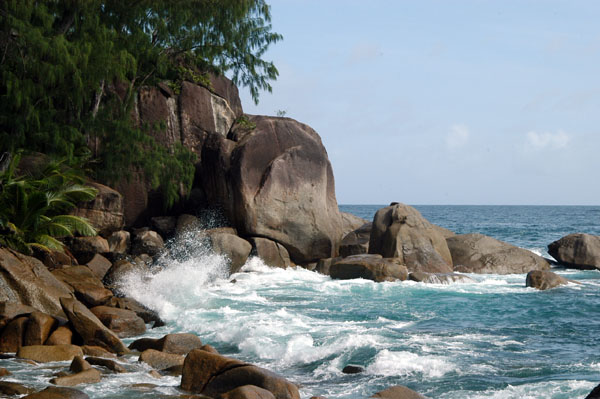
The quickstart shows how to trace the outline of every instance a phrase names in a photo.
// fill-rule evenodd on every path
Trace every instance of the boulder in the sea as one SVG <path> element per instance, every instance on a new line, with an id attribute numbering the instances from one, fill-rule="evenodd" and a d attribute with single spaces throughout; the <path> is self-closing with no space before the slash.
<path id="1" fill-rule="evenodd" d="M 215 253 L 225 256 L 229 262 L 229 268 L 231 274 L 238 272 L 243 265 L 245 264 L 252 249 L 252 245 L 247 241 L 233 234 L 222 232 L 217 229 L 213 231 L 209 230 L 206 232 L 212 248 Z"/>
<path id="2" fill-rule="evenodd" d="M 368 222 L 363 224 L 358 228 L 345 235 L 341 242 L 339 252 L 340 256 L 343 257 L 360 254 L 364 254 L 368 253 L 369 243 L 372 227 L 372 223 Z"/>
<path id="3" fill-rule="evenodd" d="M 262 388 L 252 385 L 245 385 L 232 390 L 221 395 L 220 395 L 219 399 L 275 399 L 275 396 L 270 392 Z"/>
<path id="4" fill-rule="evenodd" d="M 546 260 L 530 251 L 520 248 L 481 234 L 464 234 L 451 237 L 447 239 L 448 246 L 452 255 L 455 271 L 468 273 L 497 274 L 514 274 L 527 273 L 533 270 L 547 270 L 551 267 Z"/>
<path id="5" fill-rule="evenodd" d="M 201 350 L 195 349 L 186 356 L 182 372 L 181 387 L 184 390 L 202 394 L 213 397 L 224 394 L 242 386 L 249 385 L 257 386 L 270 392 L 278 399 L 299 399 L 299 392 L 297 387 L 280 376 L 261 368 L 233 359 Z"/>
<path id="6" fill-rule="evenodd" d="M 415 208 L 402 204 L 397 203 L 378 210 L 374 218 L 369 244 L 369 254 L 379 254 L 386 258 L 399 258 L 410 272 L 421 271 L 433 273 L 452 273 L 452 258 L 444 237 L 435 226 L 428 222 Z"/>
<path id="7" fill-rule="evenodd" d="M 153 323 L 153 328 L 159 327 L 164 325 L 164 321 L 161 320 L 158 313 L 144 306 L 144 305 L 132 298 L 125 297 L 121 298 L 114 297 L 106 303 L 107 306 L 116 307 L 114 308 L 124 309 L 132 311 L 146 323 Z"/>
<path id="8" fill-rule="evenodd" d="M 89 396 L 83 392 L 76 389 L 63 387 L 47 387 L 47 388 L 39 392 L 28 395 L 21 399 L 89 399 Z"/>
<path id="9" fill-rule="evenodd" d="M 533 270 L 527 274 L 526 281 L 526 286 L 534 288 L 541 290 L 545 290 L 568 284 L 569 281 L 563 277 L 553 272 L 546 270 Z"/>
<path id="10" fill-rule="evenodd" d="M 116 373 L 125 373 L 128 371 L 116 361 L 109 359 L 98 357 L 89 356 L 84 359 L 91 365 L 104 367 Z"/>
<path id="11" fill-rule="evenodd" d="M 75 356 L 68 370 L 74 373 L 75 373 L 87 370 L 92 368 L 91 364 L 86 361 L 83 357 L 84 356 L 79 356 Z"/>
<path id="12" fill-rule="evenodd" d="M 463 283 L 476 283 L 477 281 L 466 275 L 457 273 L 434 273 L 418 272 L 414 272 L 409 274 L 408 279 L 412 281 L 421 282 L 431 284 L 440 284 Z"/>
<path id="13" fill-rule="evenodd" d="M 163 352 L 152 349 L 148 349 L 143 351 L 139 357 L 139 361 L 146 363 L 155 369 L 160 370 L 164 370 L 170 368 L 174 366 L 180 366 L 184 364 L 185 355 L 181 355 Z"/>
<path id="14" fill-rule="evenodd" d="M 0 291 L 0 301 L 19 303 L 30 306 L 41 312 L 57 317 L 65 317 L 58 298 L 65 297 L 73 297 L 68 287 L 53 276 L 42 262 L 35 258 L 24 255 L 6 248 L 0 248 Z"/>
<path id="15" fill-rule="evenodd" d="M 600 385 L 598 385 L 584 398 L 587 399 L 600 399 Z"/>
<path id="16" fill-rule="evenodd" d="M 184 355 L 194 349 L 198 349 L 203 347 L 202 341 L 197 335 L 189 333 L 175 333 L 173 334 L 168 334 L 159 339 L 143 338 L 137 340 L 130 344 L 129 349 L 136 350 L 142 352 L 148 349 L 152 349 L 163 352 Z"/>
<path id="17" fill-rule="evenodd" d="M 92 368 L 72 374 L 51 379 L 50 383 L 60 386 L 74 386 L 82 384 L 86 384 L 97 383 L 101 381 L 101 373 L 99 370 Z"/>
<path id="18" fill-rule="evenodd" d="M 336 258 L 332 258 L 320 259 L 317 263 L 314 270 L 315 271 L 321 274 L 328 275 L 330 275 L 330 271 L 331 265 L 337 262 L 343 258 L 341 257 L 334 257 Z"/>
<path id="19" fill-rule="evenodd" d="M 159 254 L 164 248 L 164 242 L 161 236 L 157 232 L 143 228 L 145 229 L 140 229 L 134 232 L 132 243 L 131 251 L 133 255 L 147 254 L 151 256 L 155 256 Z"/>
<path id="20" fill-rule="evenodd" d="M 68 298 L 61 298 L 61 303 L 66 314 L 74 329 L 82 339 L 84 344 L 98 346 L 102 347 L 109 351 L 119 354 L 123 354 L 128 352 L 128 350 L 118 337 L 109 329 L 88 309 L 80 302 L 74 299 Z"/>
<path id="21" fill-rule="evenodd" d="M 387 389 L 374 394 L 371 398 L 387 399 L 426 399 L 426 397 L 404 386 L 398 385 L 399 386 L 394 386 Z"/>
<path id="22" fill-rule="evenodd" d="M 349 279 L 362 278 L 372 280 L 376 282 L 406 280 L 408 276 L 408 271 L 406 267 L 400 263 L 400 259 L 396 258 L 391 259 L 387 258 L 382 258 L 381 255 L 369 254 L 355 255 L 344 258 L 332 264 L 329 273 L 332 278 L 337 279 Z"/>
<path id="23" fill-rule="evenodd" d="M 59 322 L 53 317 L 41 312 L 36 311 L 31 313 L 28 320 L 25 333 L 23 345 L 27 346 L 34 345 L 43 345 L 48 338 L 51 332 Z"/>
<path id="24" fill-rule="evenodd" d="M 269 266 L 285 268 L 291 266 L 292 263 L 288 252 L 283 245 L 269 239 L 260 237 L 251 237 L 249 240 L 252 245 L 254 254 L 264 261 L 263 262 Z"/>
<path id="25" fill-rule="evenodd" d="M 90 310 L 100 321 L 120 338 L 125 338 L 140 335 L 146 332 L 146 327 L 143 319 L 139 317 L 136 313 L 130 310 L 106 306 L 97 306 L 90 309 Z"/>
<path id="26" fill-rule="evenodd" d="M 41 363 L 60 361 L 72 361 L 75 356 L 82 356 L 83 353 L 80 347 L 75 345 L 34 345 L 30 346 L 23 346 L 17 351 L 16 356 L 18 358 L 29 359 Z"/>
<path id="27" fill-rule="evenodd" d="M 14 396 L 26 395 L 34 392 L 34 390 L 18 383 L 4 381 L 0 381 L 0 397 L 4 398 Z"/>
<path id="28" fill-rule="evenodd" d="M 365 371 L 364 367 L 356 365 L 347 365 L 342 369 L 342 373 L 347 374 L 356 374 L 361 373 Z"/>
<path id="29" fill-rule="evenodd" d="M 568 235 L 557 240 L 548 245 L 548 253 L 560 263 L 573 268 L 584 269 L 600 269 L 600 236 L 581 233 L 577 233 Z"/>

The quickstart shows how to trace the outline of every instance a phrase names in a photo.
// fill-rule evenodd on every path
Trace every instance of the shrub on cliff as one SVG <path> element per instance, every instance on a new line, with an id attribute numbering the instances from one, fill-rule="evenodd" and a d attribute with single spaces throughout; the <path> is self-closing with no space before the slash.
<path id="1" fill-rule="evenodd" d="M 0 173 L 0 244 L 28 254 L 35 248 L 46 250 L 53 249 L 62 251 L 63 245 L 57 238 L 71 236 L 75 233 L 86 235 L 96 235 L 95 230 L 87 221 L 79 217 L 66 214 L 78 201 L 87 201 L 93 199 L 96 194 L 96 189 L 82 185 L 82 178 L 76 169 L 66 167 L 62 161 L 50 161 L 38 169 L 17 174 L 17 168 L 21 157 L 18 153 L 10 163 L 7 169 Z"/>
<path id="2" fill-rule="evenodd" d="M 281 39 L 280 35 L 271 32 L 269 7 L 264 0 L 176 1 L 143 0 L 139 1 L 63 0 L 41 2 L 34 0 L 7 0 L 0 2 L 0 150 L 11 151 L 23 147 L 44 153 L 72 158 L 79 147 L 89 146 L 99 161 L 95 167 L 96 177 L 108 184 L 120 179 L 129 171 L 144 171 L 146 179 L 154 188 L 161 187 L 169 205 L 182 193 L 189 192 L 194 173 L 193 154 L 181 146 L 169 149 L 160 146 L 146 132 L 150 127 L 137 125 L 131 117 L 138 88 L 170 79 L 175 85 L 183 79 L 206 85 L 206 72 L 228 73 L 236 84 L 248 87 L 256 101 L 259 90 L 271 90 L 270 82 L 279 74 L 273 64 L 262 58 L 269 45 Z"/>

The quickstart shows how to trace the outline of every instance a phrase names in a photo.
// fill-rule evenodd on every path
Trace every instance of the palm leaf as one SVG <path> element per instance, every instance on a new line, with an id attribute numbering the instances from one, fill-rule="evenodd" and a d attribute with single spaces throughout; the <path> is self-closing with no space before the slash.
<path id="1" fill-rule="evenodd" d="M 73 233 L 77 232 L 78 233 L 84 236 L 92 236 L 97 235 L 97 232 L 93 226 L 85 219 L 81 217 L 73 215 L 58 215 L 51 219 L 53 223 L 62 224 L 60 225 L 68 226 Z"/>

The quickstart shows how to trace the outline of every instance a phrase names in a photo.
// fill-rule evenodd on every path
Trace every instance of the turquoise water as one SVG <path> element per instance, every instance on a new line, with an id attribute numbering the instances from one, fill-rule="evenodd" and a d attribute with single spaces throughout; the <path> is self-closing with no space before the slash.
<path id="1" fill-rule="evenodd" d="M 470 284 L 428 285 L 412 282 L 378 283 L 362 280 L 339 281 L 299 268 L 285 270 L 270 268 L 257 259 L 249 260 L 243 272 L 226 279 L 225 261 L 189 239 L 175 245 L 188 253 L 177 260 L 165 258 L 152 274 L 141 276 L 131 275 L 122 285 L 127 293 L 157 310 L 167 322 L 167 326 L 149 331 L 148 336 L 159 337 L 168 332 L 193 331 L 224 354 L 252 362 L 281 374 L 300 385 L 303 399 L 319 394 L 330 398 L 364 398 L 391 385 L 403 384 L 432 398 L 452 399 L 506 398 L 584 398 L 600 380 L 600 272 L 559 269 L 558 274 L 582 282 L 543 292 L 525 288 L 525 275 L 470 275 L 478 281 Z M 600 207 L 489 207 L 417 206 L 423 215 L 433 222 L 460 233 L 480 232 L 543 254 L 548 243 L 566 234 L 578 231 L 599 234 Z M 177 394 L 178 377 L 151 381 L 145 368 L 131 359 L 124 362 L 137 373 L 105 378 L 102 383 L 84 389 L 94 398 L 154 397 L 152 393 L 135 392 L 130 386 L 132 382 L 153 382 L 164 394 Z M 378 206 L 341 206 L 343 210 L 371 219 Z M 345 376 L 341 371 L 348 363 L 365 367 L 365 373 Z M 14 366 L 21 379 L 33 374 L 28 365 Z"/>

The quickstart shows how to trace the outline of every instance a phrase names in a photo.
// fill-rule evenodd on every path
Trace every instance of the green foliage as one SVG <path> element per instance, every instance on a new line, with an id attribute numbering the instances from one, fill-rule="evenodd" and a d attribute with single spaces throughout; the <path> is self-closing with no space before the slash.
<path id="1" fill-rule="evenodd" d="M 19 153 L 14 157 L 6 171 L 0 173 L 0 244 L 4 245 L 25 253 L 31 254 L 33 248 L 63 250 L 63 245 L 57 238 L 72 236 L 75 232 L 84 235 L 95 235 L 96 231 L 87 221 L 80 217 L 65 214 L 81 201 L 88 201 L 94 198 L 97 193 L 95 189 L 84 186 L 80 171 L 66 166 L 64 161 L 50 161 L 41 169 L 18 175 L 16 169 L 21 157 Z"/>
<path id="2" fill-rule="evenodd" d="M 237 119 L 236 122 L 243 128 L 247 129 L 252 130 L 256 128 L 256 124 L 252 122 L 244 115 L 243 115 Z"/>
<path id="3" fill-rule="evenodd" d="M 228 74 L 236 84 L 248 87 L 256 102 L 260 90 L 272 90 L 269 82 L 279 75 L 274 65 L 262 59 L 268 47 L 282 38 L 271 31 L 269 6 L 262 0 L 184 0 L 170 1 L 148 0 L 127 1 L 75 0 L 4 0 L 0 4 L 0 151 L 22 148 L 65 157 L 71 162 L 81 147 L 88 146 L 101 161 L 95 167 L 97 176 L 116 176 L 115 170 L 142 168 L 148 180 L 164 188 L 168 204 L 176 192 L 185 192 L 177 186 L 190 186 L 192 179 L 189 167 L 179 163 L 191 159 L 191 154 L 182 148 L 163 149 L 130 119 L 139 87 L 167 80 L 173 82 L 174 88 L 180 88 L 181 80 L 190 80 L 211 88 L 206 72 Z M 157 181 L 168 176 L 169 182 Z"/>

